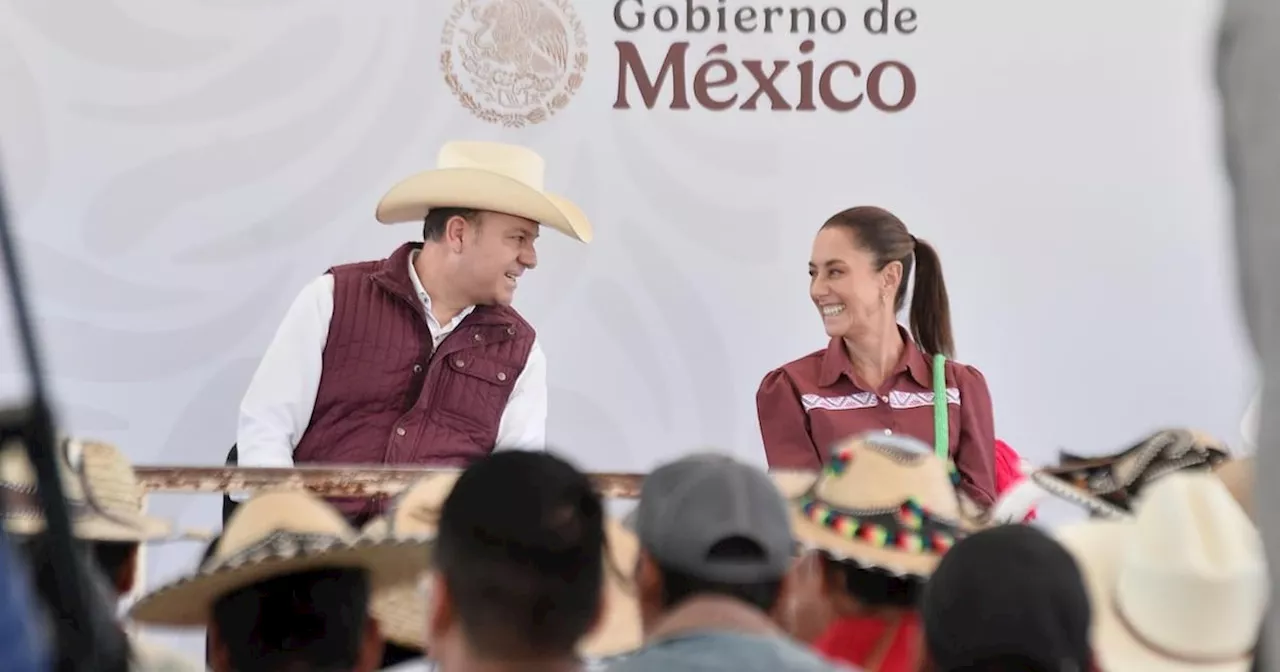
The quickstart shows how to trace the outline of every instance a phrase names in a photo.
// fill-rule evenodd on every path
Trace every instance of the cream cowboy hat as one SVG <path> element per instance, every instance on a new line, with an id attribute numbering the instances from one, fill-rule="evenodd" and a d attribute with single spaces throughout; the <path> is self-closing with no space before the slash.
<path id="1" fill-rule="evenodd" d="M 145 542 L 169 539 L 207 539 L 210 534 L 193 531 L 174 532 L 171 522 L 142 513 L 143 492 L 127 459 L 116 447 L 102 442 L 65 437 L 57 443 L 57 460 L 74 535 L 82 540 L 108 542 Z M 31 535 L 43 532 L 45 528 L 44 510 L 37 496 L 37 478 L 24 447 L 15 443 L 0 449 L 0 496 L 3 500 L 5 530 L 14 535 Z"/>
<path id="2" fill-rule="evenodd" d="M 399 182 L 383 196 L 376 209 L 376 220 L 385 224 L 422 221 L 431 208 L 449 207 L 485 210 L 523 217 L 541 223 L 582 242 L 591 242 L 593 235 L 592 226 L 582 211 L 567 199 L 544 191 L 545 161 L 535 151 L 521 146 L 491 142 L 456 141 L 445 144 L 439 151 L 436 169 L 418 173 Z"/>
<path id="3" fill-rule="evenodd" d="M 790 498 L 793 532 L 802 547 L 821 550 L 840 560 L 906 577 L 928 577 L 944 553 L 974 526 L 963 516 L 948 464 L 939 459 L 927 445 L 906 436 L 871 433 L 845 440 L 834 448 L 828 465 L 810 488 Z"/>
<path id="4" fill-rule="evenodd" d="M 1095 457 L 1082 457 L 1063 453 L 1060 466 L 1037 469 L 1031 475 L 1032 481 L 1051 495 L 1085 507 L 1093 514 L 1103 518 L 1128 517 L 1145 487 L 1164 476 L 1181 471 L 1208 471 L 1229 458 L 1229 452 L 1222 442 L 1204 433 L 1189 429 L 1166 429 L 1154 433 L 1119 453 Z"/>
<path id="5" fill-rule="evenodd" d="M 1168 476 L 1151 486 L 1133 519 L 1096 520 L 1061 528 L 1056 537 L 1074 555 L 1083 573 L 1094 612 L 1092 644 L 1100 669 L 1151 672 L 1245 672 L 1251 668 L 1254 649 L 1268 605 L 1269 587 L 1266 560 L 1258 531 L 1218 479 L 1206 473 L 1181 473 Z"/>
<path id="6" fill-rule="evenodd" d="M 607 657 L 635 650 L 642 644 L 642 634 L 638 603 L 630 579 L 640 547 L 634 535 L 614 519 L 607 519 L 605 525 L 609 557 L 606 561 L 604 590 L 605 610 L 601 621 L 579 646 L 580 655 L 593 658 Z M 439 513 L 459 474 L 455 473 L 440 473 L 427 476 L 402 494 L 387 515 L 368 524 L 363 534 L 376 538 L 407 534 L 434 535 L 438 524 Z M 424 580 L 410 580 L 375 597 L 371 609 L 385 639 L 407 648 L 425 651 L 429 645 L 427 634 L 431 597 L 423 587 L 430 584 Z"/>
<path id="7" fill-rule="evenodd" d="M 193 573 L 161 587 L 142 597 L 129 613 L 136 622 L 172 626 L 201 626 L 207 623 L 213 604 L 226 594 L 269 579 L 306 571 L 347 568 L 368 570 L 374 595 L 382 588 L 415 578 L 429 563 L 428 539 L 417 537 L 375 539 L 357 534 L 334 507 L 304 490 L 265 491 L 240 505 L 228 521 L 210 554 Z"/>

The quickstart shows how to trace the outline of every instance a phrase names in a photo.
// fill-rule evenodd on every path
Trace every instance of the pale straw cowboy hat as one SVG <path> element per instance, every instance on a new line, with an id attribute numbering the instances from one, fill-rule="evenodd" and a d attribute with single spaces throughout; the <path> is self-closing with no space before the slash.
<path id="1" fill-rule="evenodd" d="M 239 506 L 229 519 L 210 554 L 193 573 L 161 587 L 142 597 L 131 610 L 130 617 L 140 623 L 174 626 L 205 626 L 216 601 L 231 592 L 277 577 L 325 569 L 367 569 L 373 594 L 385 588 L 416 577 L 428 565 L 429 551 L 427 538 L 407 536 L 377 539 L 359 535 L 333 507 L 305 490 L 279 490 L 262 492 Z"/>
<path id="2" fill-rule="evenodd" d="M 640 548 L 637 539 L 616 520 L 606 519 L 605 525 L 607 550 L 604 587 L 605 610 L 601 621 L 578 647 L 580 655 L 591 658 L 603 658 L 633 651 L 642 644 L 642 634 L 639 608 L 630 577 Z M 385 516 L 370 522 L 363 532 L 374 539 L 406 534 L 434 536 L 437 529 L 440 509 L 460 474 L 445 472 L 427 476 L 404 492 Z M 372 611 L 386 640 L 407 648 L 425 651 L 429 648 L 427 619 L 431 609 L 431 595 L 424 589 L 430 583 L 423 577 L 379 594 L 373 601 Z"/>
<path id="3" fill-rule="evenodd" d="M 56 445 L 56 458 L 74 535 L 83 540 L 105 542 L 146 542 L 170 539 L 207 539 L 210 534 L 193 531 L 175 532 L 170 521 L 146 515 L 142 511 L 143 492 L 127 459 L 116 447 L 103 442 L 64 437 Z M 43 507 L 38 498 L 36 474 L 23 445 L 13 443 L 0 450 L 0 496 L 3 500 L 5 530 L 14 535 L 33 535 L 43 532 L 46 526 Z"/>
<path id="4" fill-rule="evenodd" d="M 1032 482 L 1053 496 L 1083 507 L 1098 518 L 1128 517 L 1147 486 L 1163 477 L 1182 471 L 1208 471 L 1230 458 L 1227 447 L 1220 441 L 1202 432 L 1190 429 L 1166 429 L 1155 432 L 1119 453 L 1086 458 L 1063 452 L 1059 466 L 1038 469 L 1031 474 Z"/>
<path id="5" fill-rule="evenodd" d="M 907 436 L 870 433 L 849 439 L 836 445 L 826 467 L 811 487 L 791 497 L 793 534 L 802 548 L 821 550 L 837 560 L 851 562 L 865 568 L 875 568 L 900 577 L 928 577 L 945 551 L 977 525 L 964 517 L 948 464 L 937 457 L 931 448 Z"/>
<path id="6" fill-rule="evenodd" d="M 568 199 L 544 191 L 545 161 L 539 154 L 523 146 L 490 142 L 454 141 L 445 144 L 438 153 L 436 168 L 413 175 L 396 184 L 383 196 L 376 209 L 376 220 L 385 224 L 422 221 L 432 208 L 465 208 L 503 213 L 533 220 L 582 242 L 591 242 L 593 235 L 592 226 L 582 211 Z"/>
<path id="7" fill-rule="evenodd" d="M 1207 473 L 1177 473 L 1152 484 L 1132 519 L 1096 520 L 1061 528 L 1056 536 L 1074 556 L 1084 576 L 1093 609 L 1092 646 L 1100 669 L 1151 672 L 1245 672 L 1252 667 L 1254 650 L 1267 608 L 1270 587 L 1260 534 L 1220 480 Z"/>

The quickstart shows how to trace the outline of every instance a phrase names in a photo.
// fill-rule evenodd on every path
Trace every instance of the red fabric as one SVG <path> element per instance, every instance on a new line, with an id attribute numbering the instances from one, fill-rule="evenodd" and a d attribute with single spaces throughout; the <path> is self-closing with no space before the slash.
<path id="1" fill-rule="evenodd" d="M 1022 461 L 1019 454 L 1007 444 L 998 438 L 995 442 L 995 461 L 997 494 L 1002 494 L 1025 478 L 1021 466 Z M 1036 512 L 1034 508 L 1024 517 L 1024 522 L 1029 522 L 1035 520 Z"/>
<path id="2" fill-rule="evenodd" d="M 881 638 L 888 634 L 889 623 L 880 619 L 865 617 L 844 617 L 834 621 L 814 644 L 814 648 L 823 655 L 833 660 L 850 663 L 868 672 L 916 672 L 921 640 L 919 619 L 915 613 L 903 616 L 878 666 L 872 667 L 878 646 L 882 646 Z"/>
<path id="3" fill-rule="evenodd" d="M 385 260 L 344 265 L 329 269 L 334 277 L 334 310 L 323 356 L 323 369 L 311 420 L 294 453 L 296 463 L 464 466 L 493 450 L 503 410 L 535 340 L 535 330 L 510 307 L 479 306 L 463 320 L 434 353 L 423 303 L 415 292 L 409 273 L 410 254 L 420 245 L 406 244 Z M 354 521 L 381 513 L 386 503 L 380 499 L 335 499 L 330 501 Z"/>

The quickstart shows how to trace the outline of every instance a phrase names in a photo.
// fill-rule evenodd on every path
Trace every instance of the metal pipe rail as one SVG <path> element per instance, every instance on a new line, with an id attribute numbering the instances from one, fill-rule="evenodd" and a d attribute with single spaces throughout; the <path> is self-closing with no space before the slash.
<path id="1" fill-rule="evenodd" d="M 395 495 L 428 474 L 459 471 L 447 468 L 370 466 L 304 466 L 289 468 L 229 467 L 222 466 L 205 467 L 159 465 L 134 467 L 137 477 L 145 493 L 224 493 L 240 491 L 254 491 L 271 488 L 305 488 L 321 496 L 332 497 L 371 497 L 379 495 Z M 641 485 L 645 474 L 633 473 L 588 473 L 603 497 L 622 499 L 635 499 L 639 497 Z M 782 473 L 811 473 L 772 471 L 776 475 Z"/>
<path id="2" fill-rule="evenodd" d="M 147 494 L 162 493 L 222 493 L 280 488 L 305 488 L 321 496 L 332 497 L 372 497 L 378 495 L 395 495 L 430 473 L 456 472 L 458 469 L 434 468 L 369 466 L 304 466 L 288 468 L 230 467 L 156 466 L 135 466 L 135 472 L 141 486 Z M 638 498 L 643 474 L 591 474 L 592 479 L 603 496 L 619 498 Z"/>

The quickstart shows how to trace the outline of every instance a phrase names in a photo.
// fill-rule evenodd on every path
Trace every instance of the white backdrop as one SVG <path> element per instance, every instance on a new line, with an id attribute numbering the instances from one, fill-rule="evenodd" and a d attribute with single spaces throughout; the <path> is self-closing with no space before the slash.
<path id="1" fill-rule="evenodd" d="M 1253 372 L 1236 309 L 1209 55 L 1218 6 L 1211 2 L 1068 0 L 913 0 L 915 33 L 868 35 L 861 14 L 880 0 L 827 0 L 850 18 L 844 33 L 812 35 L 817 72 L 834 59 L 905 62 L 917 77 L 917 97 L 907 110 L 889 115 L 865 105 L 851 112 L 643 108 L 635 84 L 627 84 L 632 110 L 616 109 L 619 40 L 633 42 L 654 74 L 672 41 L 689 41 L 689 83 L 708 48 L 727 43 L 729 59 L 796 59 L 803 34 L 622 32 L 608 0 L 566 0 L 585 36 L 585 78 L 566 106 L 543 122 L 509 129 L 473 116 L 450 91 L 441 68 L 441 34 L 454 0 L 274 0 L 0 0 L 0 145 L 58 400 L 68 430 L 118 442 L 136 463 L 220 463 L 233 440 L 237 401 L 287 304 L 304 283 L 333 263 L 384 256 L 417 229 L 375 225 L 372 209 L 385 187 L 432 164 L 439 144 L 453 138 L 503 140 L 535 146 L 549 161 L 549 188 L 576 199 L 593 219 L 598 240 L 586 247 L 550 233 L 540 243 L 541 265 L 523 281 L 516 305 L 537 327 L 550 361 L 551 440 L 592 470 L 642 470 L 692 448 L 714 446 L 763 463 L 753 393 L 766 370 L 824 345 L 821 324 L 808 300 L 805 266 L 812 235 L 828 214 L 858 203 L 887 206 L 940 249 L 951 294 L 960 358 L 984 370 L 995 400 L 998 435 L 1035 460 L 1051 458 L 1060 446 L 1083 452 L 1109 451 L 1159 424 L 1194 424 L 1236 443 Z M 209 527 L 217 521 L 217 498 L 160 497 L 152 509 Z M 152 552 L 149 580 L 171 576 L 195 560 L 186 545 Z M 19 393 L 22 376 L 9 346 L 0 365 L 6 392 Z M 800 87 L 791 69 L 780 87 L 794 104 Z M 749 72 L 739 69 L 739 84 L 724 90 L 750 94 Z M 847 73 L 835 76 L 837 89 L 852 91 Z"/>

